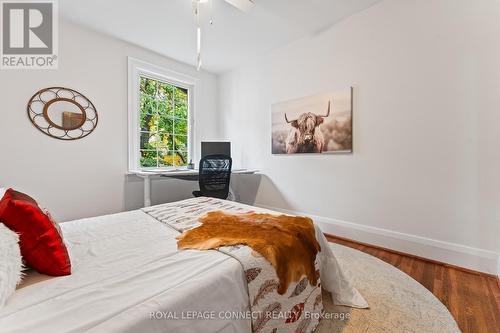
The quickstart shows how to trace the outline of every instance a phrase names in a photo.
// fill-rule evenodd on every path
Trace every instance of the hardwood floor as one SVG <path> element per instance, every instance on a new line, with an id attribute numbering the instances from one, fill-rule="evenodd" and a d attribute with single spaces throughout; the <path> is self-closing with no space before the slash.
<path id="1" fill-rule="evenodd" d="M 447 307 L 464 333 L 500 333 L 500 284 L 499 279 L 493 276 L 460 268 L 378 247 L 360 243 L 334 236 L 326 235 L 329 241 L 350 247 L 364 252 L 374 256 L 394 266 L 409 275 L 428 289 Z"/>

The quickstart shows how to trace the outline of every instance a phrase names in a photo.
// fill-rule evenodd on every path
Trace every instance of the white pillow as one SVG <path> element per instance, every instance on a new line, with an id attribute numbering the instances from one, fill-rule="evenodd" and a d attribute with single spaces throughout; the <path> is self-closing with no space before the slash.
<path id="1" fill-rule="evenodd" d="M 19 236 L 8 228 L 2 223 L 0 223 L 0 309 L 3 307 L 7 300 L 15 291 L 18 284 L 21 281 L 23 268 L 22 263 L 22 259 L 19 244 Z"/>
<path id="2" fill-rule="evenodd" d="M 7 189 L 8 188 L 1 188 L 0 186 L 0 200 L 1 200 L 5 193 Z"/>

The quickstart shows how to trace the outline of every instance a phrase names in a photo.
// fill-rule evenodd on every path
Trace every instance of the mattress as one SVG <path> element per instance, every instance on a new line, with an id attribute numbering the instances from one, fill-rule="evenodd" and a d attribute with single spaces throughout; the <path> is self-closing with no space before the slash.
<path id="1" fill-rule="evenodd" d="M 250 319 L 238 319 L 237 315 L 249 310 L 249 303 L 246 279 L 241 265 L 236 259 L 217 251 L 178 250 L 175 238 L 179 233 L 140 210 L 67 222 L 60 224 L 72 263 L 72 275 L 63 277 L 48 277 L 31 271 L 0 313 L 0 332 L 7 332 L 205 332 L 226 332 L 251 333 Z M 317 227 L 316 234 L 321 246 L 321 280 L 323 287 L 331 291 L 334 303 L 366 308 L 366 302 L 342 273 L 321 231 Z M 269 211 L 243 205 L 258 211 Z"/>

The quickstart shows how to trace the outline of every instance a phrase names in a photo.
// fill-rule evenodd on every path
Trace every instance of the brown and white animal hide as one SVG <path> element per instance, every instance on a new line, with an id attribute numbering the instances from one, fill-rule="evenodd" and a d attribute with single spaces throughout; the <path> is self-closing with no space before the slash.
<path id="1" fill-rule="evenodd" d="M 201 250 L 216 249 L 222 246 L 247 245 L 267 259 L 275 269 L 280 281 L 278 291 L 280 295 L 284 294 L 291 282 L 298 282 L 305 274 L 311 286 L 317 284 L 315 264 L 316 255 L 321 249 L 315 237 L 315 230 L 312 220 L 307 217 L 251 213 L 241 214 L 228 214 L 221 211 L 212 211 L 200 218 L 201 226 L 187 231 L 177 237 L 179 249 L 196 249 Z"/>

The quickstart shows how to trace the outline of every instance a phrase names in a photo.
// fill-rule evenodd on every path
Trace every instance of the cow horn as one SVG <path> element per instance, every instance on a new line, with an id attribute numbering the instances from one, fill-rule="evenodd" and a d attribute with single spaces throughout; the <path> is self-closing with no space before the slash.
<path id="1" fill-rule="evenodd" d="M 292 122 L 296 120 L 289 121 L 287 117 L 286 113 L 284 113 L 286 122 L 289 123 L 291 123 Z"/>
<path id="2" fill-rule="evenodd" d="M 319 116 L 325 118 L 329 116 L 330 114 L 330 100 L 328 103 L 328 107 L 327 114 L 323 116 Z"/>

